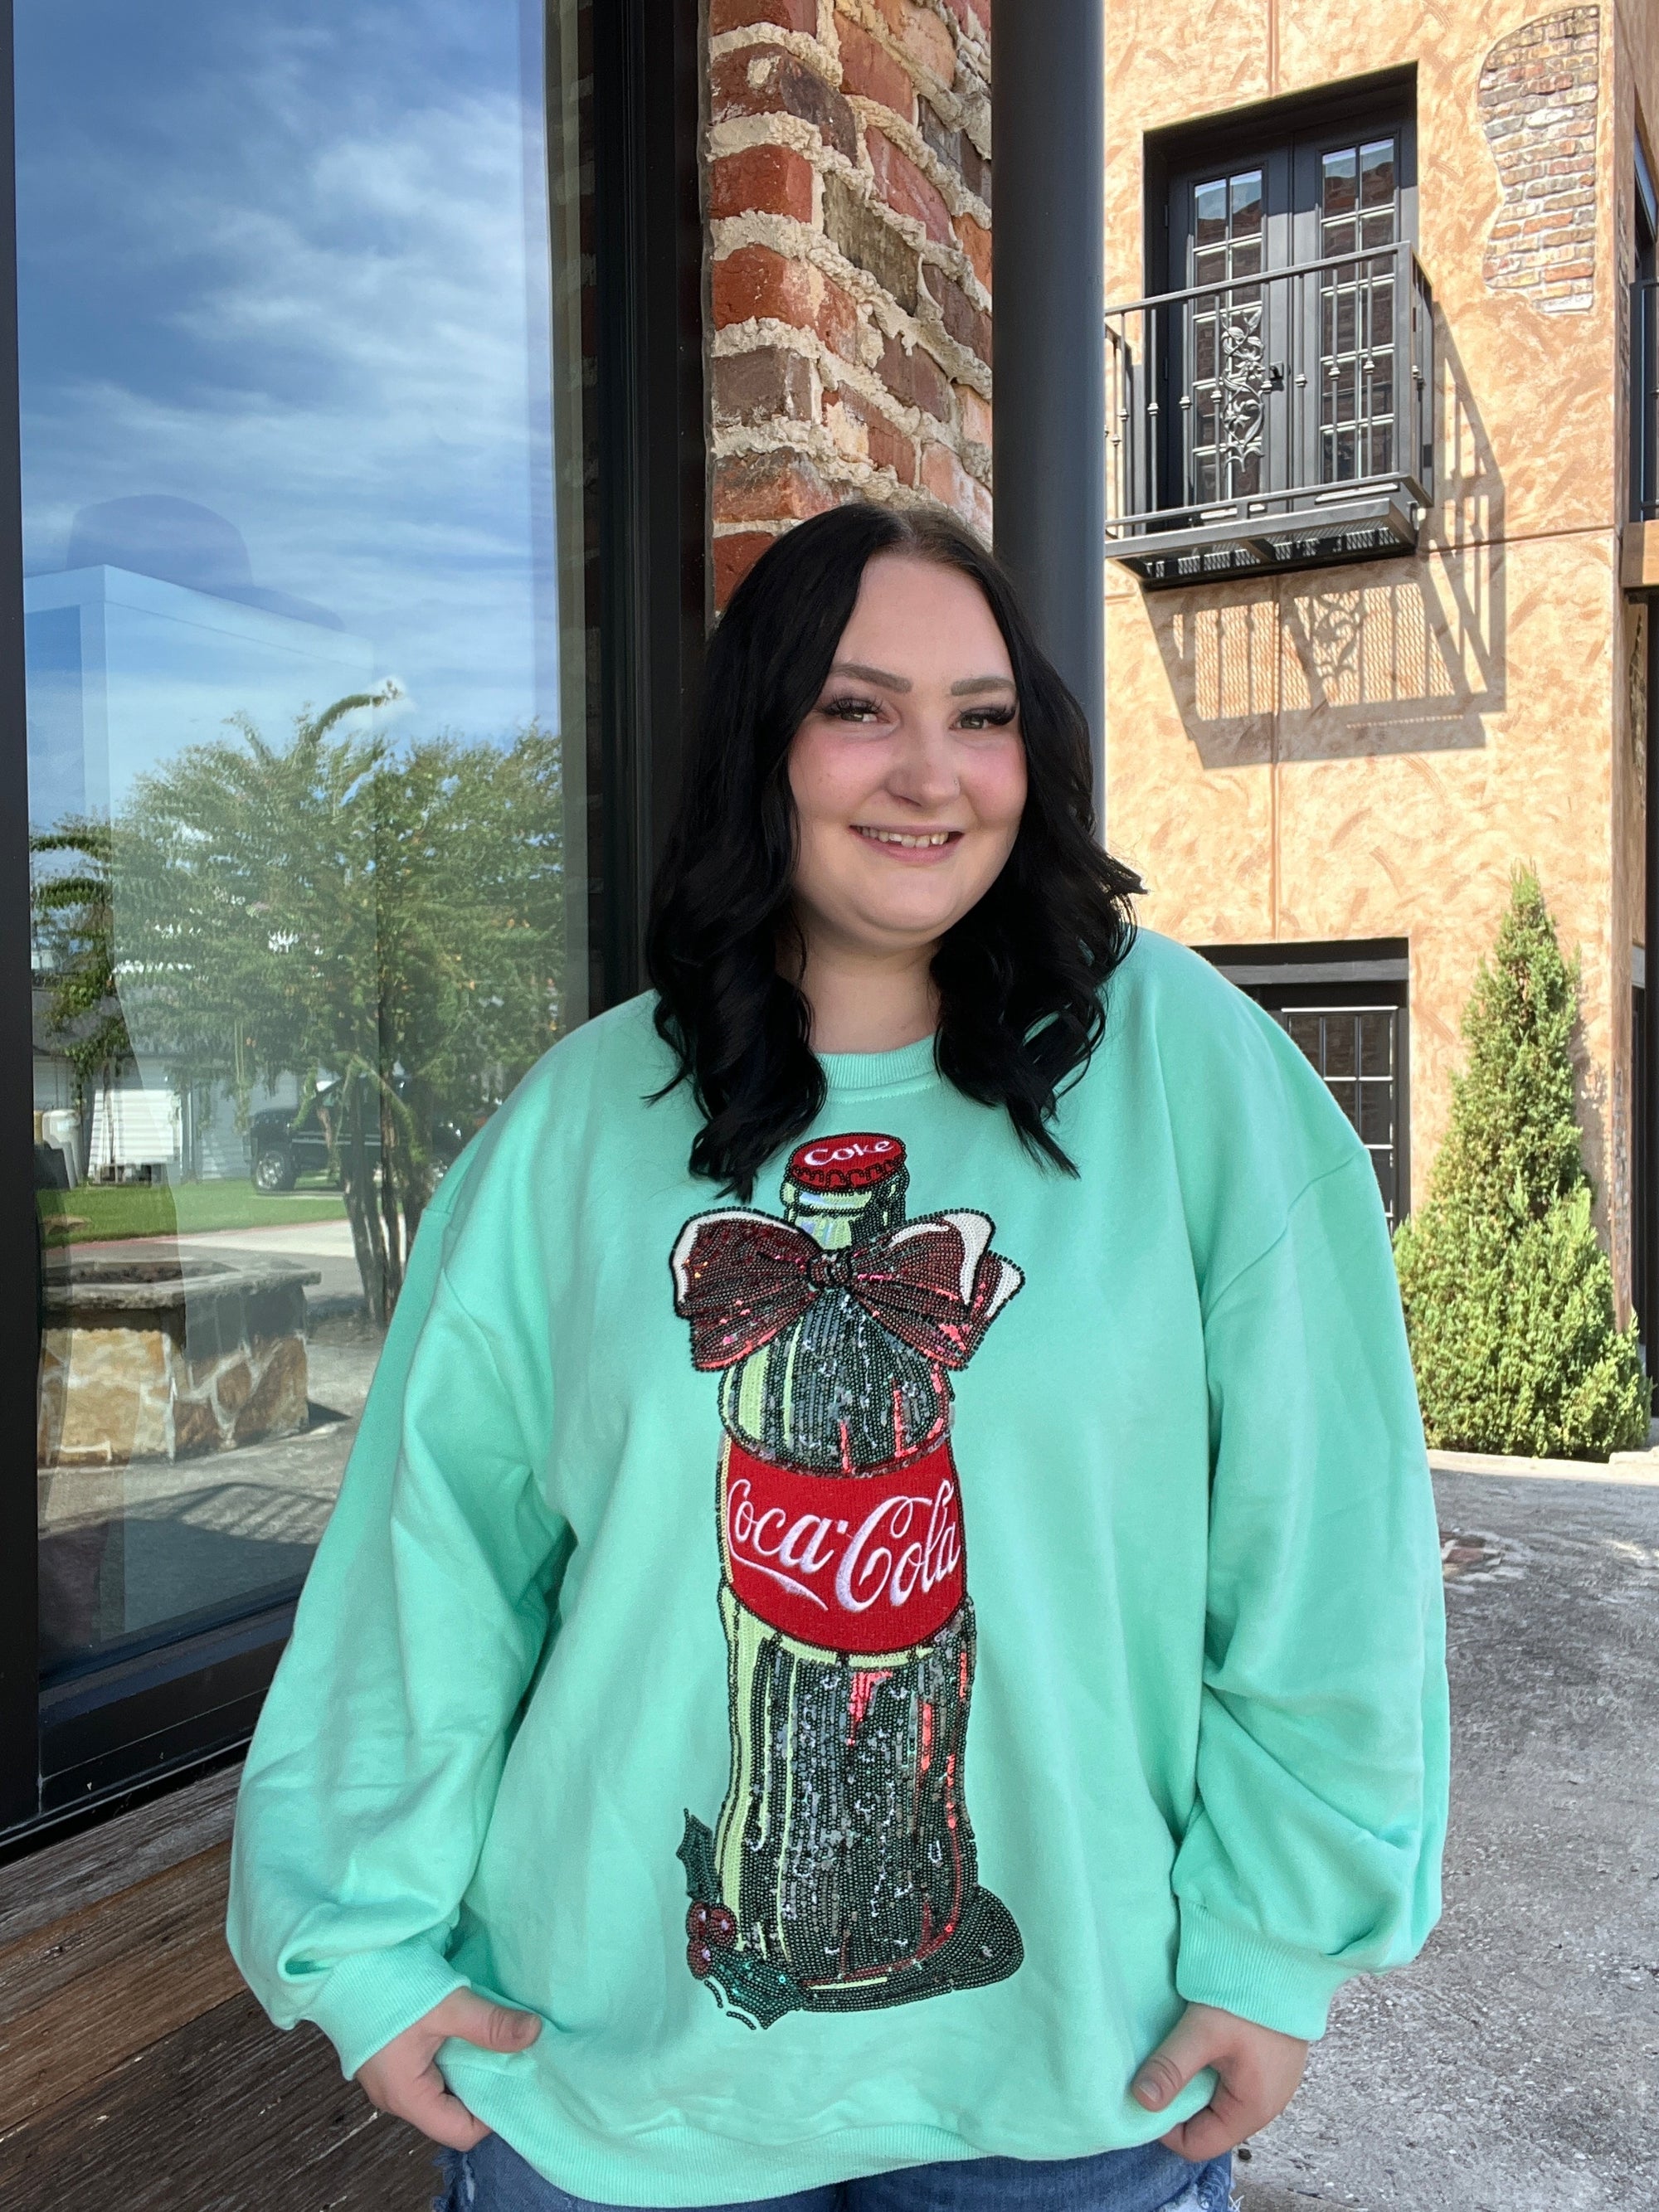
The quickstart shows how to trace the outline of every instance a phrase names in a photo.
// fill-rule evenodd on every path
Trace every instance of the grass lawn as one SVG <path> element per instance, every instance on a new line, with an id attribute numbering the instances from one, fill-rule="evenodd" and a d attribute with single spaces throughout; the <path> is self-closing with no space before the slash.
<path id="1" fill-rule="evenodd" d="M 176 1185 L 82 1185 L 69 1191 L 43 1190 L 37 1194 L 47 1242 L 52 1245 L 308 1223 L 343 1218 L 344 1206 L 337 1191 L 321 1186 L 273 1196 L 262 1196 L 247 1179 L 226 1179 Z"/>

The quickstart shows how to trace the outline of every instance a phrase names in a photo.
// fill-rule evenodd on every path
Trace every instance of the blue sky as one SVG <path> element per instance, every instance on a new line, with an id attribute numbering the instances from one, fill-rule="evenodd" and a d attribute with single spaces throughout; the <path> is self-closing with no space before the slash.
<path id="1" fill-rule="evenodd" d="M 16 15 L 20 268 L 26 567 L 33 574 L 63 567 L 74 513 L 90 503 L 147 492 L 196 501 L 231 520 L 246 540 L 257 584 L 330 609 L 408 693 L 400 727 L 498 738 L 534 714 L 558 722 L 539 9 L 508 0 L 178 0 L 141 9 L 128 0 L 19 0 Z"/>

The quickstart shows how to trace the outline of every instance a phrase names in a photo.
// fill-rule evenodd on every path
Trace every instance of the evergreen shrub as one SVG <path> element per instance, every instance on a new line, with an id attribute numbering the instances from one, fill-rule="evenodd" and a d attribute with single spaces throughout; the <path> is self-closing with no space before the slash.
<path id="1" fill-rule="evenodd" d="M 1614 1451 L 1647 1443 L 1652 1388 L 1639 1364 L 1637 1322 L 1616 1328 L 1611 1265 L 1596 1237 L 1574 1103 L 1570 1042 L 1577 1014 L 1579 963 L 1565 960 L 1536 874 L 1518 871 L 1490 963 L 1482 962 L 1463 1021 L 1468 1064 L 1455 1084 L 1450 1128 L 1434 1164 L 1426 1203 L 1396 1231 L 1396 1261 L 1426 1436 L 1432 1445 L 1492 1453 L 1602 1460 Z"/>

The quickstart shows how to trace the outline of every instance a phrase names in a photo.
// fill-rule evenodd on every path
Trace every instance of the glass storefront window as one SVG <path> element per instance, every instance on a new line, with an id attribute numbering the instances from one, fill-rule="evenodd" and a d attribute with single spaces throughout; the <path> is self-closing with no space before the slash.
<path id="1" fill-rule="evenodd" d="M 296 1588 L 335 1494 L 422 1209 L 453 1158 L 541 1051 L 586 1012 L 579 136 L 575 125 L 574 8 L 498 0 L 264 0 L 134 10 L 112 0 L 20 0 L 16 17 L 19 303 L 38 1209 L 45 1283 L 38 1431 L 42 1663 L 47 1679 L 269 1605 Z"/>

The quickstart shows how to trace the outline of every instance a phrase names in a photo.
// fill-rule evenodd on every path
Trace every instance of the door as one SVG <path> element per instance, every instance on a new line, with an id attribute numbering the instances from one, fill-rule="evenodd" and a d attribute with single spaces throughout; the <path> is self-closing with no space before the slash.
<path id="1" fill-rule="evenodd" d="M 1286 265 L 1291 248 L 1288 155 L 1283 150 L 1190 173 L 1174 186 L 1171 227 L 1174 289 L 1193 293 L 1170 320 L 1170 381 L 1174 404 L 1170 453 L 1184 501 L 1200 508 L 1255 495 L 1282 481 L 1288 425 L 1285 362 L 1289 331 L 1283 289 L 1258 281 L 1269 270 Z"/>
<path id="2" fill-rule="evenodd" d="M 1311 268 L 1297 303 L 1298 357 L 1294 376 L 1297 459 L 1303 482 L 1329 487 L 1394 474 L 1407 465 L 1401 408 L 1410 388 L 1404 291 L 1411 277 L 1406 256 L 1392 251 L 1407 236 L 1404 128 L 1379 131 L 1349 131 L 1301 140 L 1295 149 L 1295 236 L 1297 264 Z"/>

